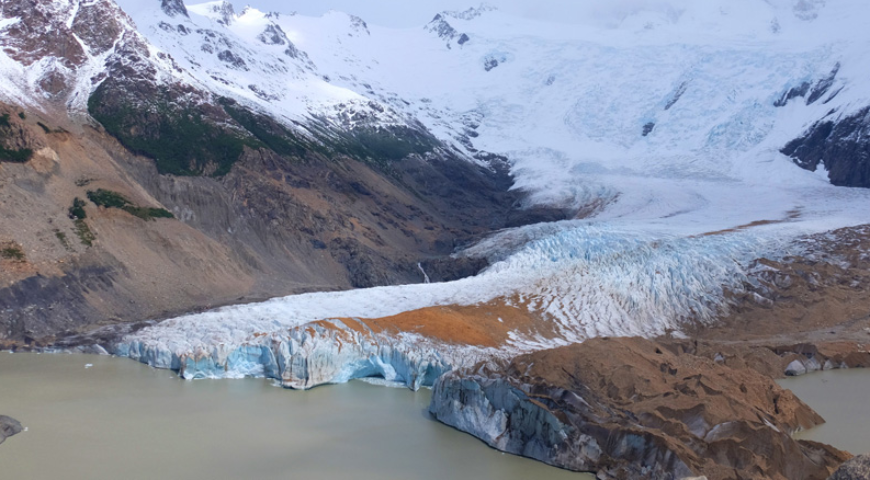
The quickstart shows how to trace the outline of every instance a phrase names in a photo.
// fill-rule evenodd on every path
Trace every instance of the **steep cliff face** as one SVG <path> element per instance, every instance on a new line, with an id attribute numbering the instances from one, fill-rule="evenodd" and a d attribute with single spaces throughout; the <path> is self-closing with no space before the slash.
<path id="1" fill-rule="evenodd" d="M 832 184 L 840 186 L 870 188 L 870 108 L 865 108 L 851 115 L 836 115 L 832 113 L 810 127 L 803 136 L 791 141 L 782 149 L 782 153 L 789 156 L 802 168 L 812 171 L 823 169 Z"/>
<path id="2" fill-rule="evenodd" d="M 332 319 L 308 323 L 280 333 L 261 333 L 250 336 L 239 346 L 203 347 L 189 353 L 174 353 L 164 338 L 155 343 L 156 338 L 144 336 L 127 339 L 112 347 L 114 353 L 157 367 L 175 370 L 185 379 L 216 378 L 241 378 L 247 376 L 260 376 L 279 380 L 284 388 L 308 389 L 323 385 L 342 383 L 361 378 L 377 378 L 416 390 L 422 387 L 431 387 L 440 376 L 452 369 L 471 365 L 495 355 L 495 350 L 467 345 L 450 345 L 440 340 L 411 333 L 386 330 L 375 321 L 356 319 Z"/>
<path id="3" fill-rule="evenodd" d="M 780 389 L 772 380 L 753 371 L 735 369 L 645 340 L 601 339 L 578 345 L 521 356 L 499 369 L 474 368 L 445 375 L 435 386 L 430 412 L 441 421 L 474 435 L 496 448 L 572 470 L 598 472 L 599 478 L 641 478 L 678 479 L 703 475 L 711 479 L 825 479 L 848 455 L 818 443 L 791 440 L 790 432 L 818 424 L 823 420 L 788 391 Z"/>

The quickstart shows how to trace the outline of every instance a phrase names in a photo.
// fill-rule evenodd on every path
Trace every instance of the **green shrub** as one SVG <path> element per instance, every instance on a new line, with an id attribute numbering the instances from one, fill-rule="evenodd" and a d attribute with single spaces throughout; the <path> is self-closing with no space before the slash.
<path id="1" fill-rule="evenodd" d="M 11 260 L 21 262 L 25 260 L 25 255 L 21 247 L 15 244 L 11 244 L 0 248 L 0 257 Z"/>
<path id="2" fill-rule="evenodd" d="M 77 236 L 80 238 L 81 243 L 89 247 L 92 246 L 95 236 L 89 228 L 85 220 L 81 219 L 76 219 L 74 222 Z"/>
<path id="3" fill-rule="evenodd" d="M 175 218 L 171 212 L 162 208 L 142 207 L 133 205 L 127 198 L 118 193 L 102 189 L 95 191 L 88 191 L 87 196 L 92 202 L 101 207 L 121 209 L 132 215 L 144 220 L 152 220 L 158 218 Z"/>
<path id="4" fill-rule="evenodd" d="M 26 120 L 26 114 L 23 112 L 19 112 L 18 115 L 22 120 Z"/>
<path id="5" fill-rule="evenodd" d="M 88 106 L 90 114 L 114 137 L 125 147 L 135 153 L 154 159 L 159 173 L 183 176 L 200 175 L 207 169 L 214 168 L 213 176 L 222 176 L 227 174 L 243 152 L 245 146 L 256 148 L 263 146 L 251 138 L 245 138 L 244 134 L 203 120 L 203 113 L 194 108 L 179 106 L 167 91 L 158 93 L 154 113 L 148 107 L 116 102 L 112 97 L 111 89 L 104 82 L 89 98 Z"/>
<path id="6" fill-rule="evenodd" d="M 9 118 L 10 120 L 9 114 L 2 114 L 4 115 L 0 115 L 0 127 L 10 127 L 10 125 Z"/>
<path id="7" fill-rule="evenodd" d="M 78 197 L 74 199 L 73 204 L 70 208 L 68 212 L 68 216 L 72 219 L 77 220 L 84 220 L 87 216 L 84 207 L 86 203 Z"/>
<path id="8" fill-rule="evenodd" d="M 131 202 L 119 193 L 103 189 L 99 189 L 96 191 L 88 191 L 87 194 L 88 199 L 98 206 L 109 208 L 123 208 L 126 206 L 131 205 Z"/>
<path id="9" fill-rule="evenodd" d="M 280 155 L 300 157 L 304 156 L 307 151 L 313 149 L 311 142 L 294 133 L 268 116 L 256 114 L 247 109 L 239 107 L 234 101 L 223 98 L 219 100 L 226 113 L 253 135 L 267 147 Z"/>
<path id="10" fill-rule="evenodd" d="M 67 239 L 66 234 L 57 229 L 54 230 L 55 235 L 60 242 L 66 250 L 70 251 L 74 251 L 73 250 Z"/>
<path id="11" fill-rule="evenodd" d="M 0 161 L 15 163 L 26 163 L 33 157 L 33 150 L 28 148 L 16 150 L 7 148 L 0 146 Z"/>

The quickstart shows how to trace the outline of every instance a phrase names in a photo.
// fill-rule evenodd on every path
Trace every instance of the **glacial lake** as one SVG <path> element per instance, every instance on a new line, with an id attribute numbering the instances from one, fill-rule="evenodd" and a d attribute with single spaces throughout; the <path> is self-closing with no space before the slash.
<path id="1" fill-rule="evenodd" d="M 431 394 L 427 389 L 419 392 L 355 382 L 301 392 L 285 390 L 264 379 L 182 381 L 169 371 L 153 369 L 127 359 L 82 355 L 12 354 L 0 351 L 0 413 L 18 419 L 28 430 L 0 445 L 0 470 L 3 478 L 37 480 L 61 478 L 71 480 L 191 478 L 228 479 L 443 479 L 447 478 L 589 480 L 595 477 L 552 468 L 534 461 L 497 452 L 476 439 L 430 419 L 427 410 Z"/>
<path id="2" fill-rule="evenodd" d="M 818 372 L 803 376 L 785 379 L 778 382 L 782 387 L 792 390 L 796 395 L 825 419 L 826 423 L 812 429 L 798 433 L 795 437 L 826 443 L 856 455 L 870 453 L 870 369 L 851 369 Z"/>

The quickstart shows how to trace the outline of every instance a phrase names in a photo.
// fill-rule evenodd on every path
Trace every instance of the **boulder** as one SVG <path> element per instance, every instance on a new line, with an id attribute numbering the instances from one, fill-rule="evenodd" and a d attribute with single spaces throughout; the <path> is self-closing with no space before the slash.
<path id="1" fill-rule="evenodd" d="M 2 444 L 7 438 L 15 435 L 21 432 L 23 429 L 20 423 L 16 420 L 8 416 L 0 415 L 0 444 Z"/>
<path id="2" fill-rule="evenodd" d="M 870 454 L 856 457 L 845 463 L 828 479 L 830 480 L 865 480 L 870 479 Z"/>

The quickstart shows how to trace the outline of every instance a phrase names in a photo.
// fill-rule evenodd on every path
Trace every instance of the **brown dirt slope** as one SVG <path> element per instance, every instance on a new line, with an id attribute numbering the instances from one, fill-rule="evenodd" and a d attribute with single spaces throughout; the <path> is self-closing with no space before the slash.
<path id="1" fill-rule="evenodd" d="M 421 263 L 434 282 L 476 273 L 485 263 L 448 259 L 456 246 L 474 236 L 517 220 L 517 199 L 504 172 L 486 170 L 451 156 L 427 158 L 411 155 L 386 167 L 341 156 L 333 158 L 312 152 L 300 157 L 285 157 L 265 148 L 247 149 L 228 174 L 220 177 L 159 175 L 153 160 L 133 155 L 101 130 L 67 119 L 0 104 L 0 115 L 8 114 L 9 127 L 1 126 L 3 148 L 30 148 L 35 154 L 25 163 L 0 162 L 0 247 L 21 250 L 23 258 L 0 256 L 0 341 L 37 344 L 105 324 L 163 318 L 191 311 L 315 290 L 330 290 L 424 281 L 417 262 Z M 139 207 L 167 209 L 176 218 L 146 221 L 117 208 L 102 208 L 87 200 L 87 192 L 100 189 L 117 192 Z M 67 215 L 76 197 L 84 201 L 87 218 L 77 223 Z M 532 215 L 522 217 L 522 221 L 535 221 Z"/>

